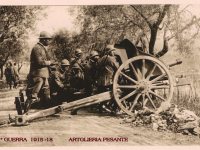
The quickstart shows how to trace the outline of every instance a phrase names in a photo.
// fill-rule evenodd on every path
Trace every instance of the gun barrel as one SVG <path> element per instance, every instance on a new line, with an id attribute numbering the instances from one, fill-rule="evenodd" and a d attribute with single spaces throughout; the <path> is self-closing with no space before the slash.
<path id="1" fill-rule="evenodd" d="M 178 65 L 182 63 L 182 60 L 178 59 L 176 61 L 168 65 L 170 67 L 174 67 L 172 66 Z"/>

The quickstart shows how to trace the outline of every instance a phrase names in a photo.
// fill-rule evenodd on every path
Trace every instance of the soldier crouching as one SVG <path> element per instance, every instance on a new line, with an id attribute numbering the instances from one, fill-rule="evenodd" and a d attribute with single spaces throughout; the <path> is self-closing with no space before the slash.
<path id="1" fill-rule="evenodd" d="M 50 82 L 50 86 L 51 96 L 53 100 L 53 105 L 58 105 L 62 103 L 63 101 L 67 101 L 68 102 L 70 98 L 70 93 L 71 93 L 69 81 L 70 77 L 69 67 L 70 65 L 69 61 L 67 59 L 63 59 L 61 62 L 61 66 L 59 68 L 55 66 L 51 68 Z"/>

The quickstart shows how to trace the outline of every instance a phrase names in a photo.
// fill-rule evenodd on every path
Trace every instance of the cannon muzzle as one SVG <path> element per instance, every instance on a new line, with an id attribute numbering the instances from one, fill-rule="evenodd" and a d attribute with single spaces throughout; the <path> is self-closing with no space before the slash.
<path id="1" fill-rule="evenodd" d="M 176 59 L 176 61 L 168 65 L 170 67 L 174 67 L 172 66 L 178 65 L 182 63 L 182 60 L 178 59 Z"/>

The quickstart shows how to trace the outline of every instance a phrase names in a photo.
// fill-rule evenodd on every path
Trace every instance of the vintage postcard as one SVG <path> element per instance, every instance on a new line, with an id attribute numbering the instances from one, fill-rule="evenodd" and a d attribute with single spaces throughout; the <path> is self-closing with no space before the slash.
<path id="1" fill-rule="evenodd" d="M 77 148 L 98 146 L 102 146 L 118 148 L 128 146 L 162 146 L 200 146 L 200 60 L 200 44 L 200 4 L 194 2 L 176 3 L 169 3 L 158 2 L 157 4 L 131 1 L 125 2 L 121 1 L 103 2 L 95 3 L 94 1 L 84 3 L 80 1 L 64 3 L 58 2 L 52 4 L 44 1 L 40 3 L 0 3 L 0 148 L 17 147 L 30 147 L 35 148 L 40 147 L 51 148 L 68 146 Z"/>

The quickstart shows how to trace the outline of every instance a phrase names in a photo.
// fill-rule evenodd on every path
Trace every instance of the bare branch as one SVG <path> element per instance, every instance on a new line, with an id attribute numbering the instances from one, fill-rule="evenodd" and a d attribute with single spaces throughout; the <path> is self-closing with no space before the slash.
<path id="1" fill-rule="evenodd" d="M 181 13 L 186 10 L 186 11 L 189 11 L 185 9 L 187 9 L 189 6 L 193 6 L 190 4 L 186 6 L 179 12 L 178 11 L 179 15 Z"/>
<path id="2" fill-rule="evenodd" d="M 163 10 L 162 13 L 160 13 L 156 23 L 156 24 L 158 27 L 163 20 L 167 12 L 168 12 L 171 5 L 165 5 Z"/>
<path id="3" fill-rule="evenodd" d="M 181 29 L 176 33 L 172 35 L 172 36 L 168 38 L 170 40 L 178 35 L 178 33 L 182 33 L 182 32 L 190 27 L 196 23 L 199 23 L 200 19 L 200 18 L 196 19 L 196 17 L 193 17 L 192 20 Z"/>
<path id="4" fill-rule="evenodd" d="M 144 19 L 150 28 L 152 28 L 152 25 L 148 20 L 140 11 L 135 8 L 135 6 L 131 5 L 130 5 L 140 16 Z"/>

